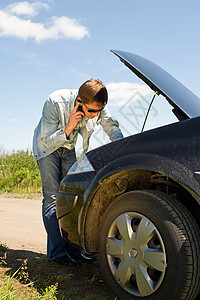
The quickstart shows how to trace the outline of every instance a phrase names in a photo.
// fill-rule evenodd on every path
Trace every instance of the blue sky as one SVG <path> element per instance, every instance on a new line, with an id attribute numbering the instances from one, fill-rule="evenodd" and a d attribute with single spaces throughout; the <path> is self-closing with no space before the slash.
<path id="1" fill-rule="evenodd" d="M 157 0 L 130 0 L 124 1 L 104 0 L 98 1 L 84 0 L 60 0 L 22 1 L 0 0 L 0 60 L 1 64 L 0 81 L 1 90 L 0 95 L 1 112 L 0 149 L 4 148 L 6 150 L 31 149 L 33 132 L 40 118 L 43 105 L 48 95 L 55 90 L 65 88 L 76 89 L 86 80 L 93 77 L 101 79 L 108 87 L 110 99 L 109 104 L 110 112 L 118 119 L 125 136 L 137 132 L 142 125 L 142 120 L 134 120 L 134 124 L 128 122 L 126 116 L 121 113 L 124 106 L 131 97 L 136 102 L 139 98 L 146 106 L 152 95 L 140 80 L 120 62 L 118 58 L 109 49 L 114 49 L 132 52 L 145 57 L 156 63 L 166 70 L 190 89 L 198 96 L 200 96 L 199 74 L 200 66 L 200 20 L 199 16 L 200 8 L 200 1 L 172 0 L 165 1 Z M 150 129 L 156 122 L 155 115 L 161 123 L 166 123 L 176 120 L 169 116 L 165 101 L 157 98 L 149 125 Z M 102 138 L 97 135 L 93 140 L 93 147 L 102 142 Z M 107 140 L 103 138 L 103 142 Z"/>

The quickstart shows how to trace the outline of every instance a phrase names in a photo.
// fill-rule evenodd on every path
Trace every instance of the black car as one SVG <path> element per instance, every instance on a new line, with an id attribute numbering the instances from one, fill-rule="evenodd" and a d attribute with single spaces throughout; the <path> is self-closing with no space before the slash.
<path id="1" fill-rule="evenodd" d="M 76 162 L 62 182 L 57 197 L 57 216 L 63 237 L 71 240 L 88 254 L 97 253 L 102 274 L 109 287 L 119 299 L 142 299 L 159 300 L 196 299 L 200 291 L 200 116 L 200 99 L 164 70 L 157 65 L 146 59 L 131 53 L 120 51 L 112 51 L 124 64 L 148 85 L 152 90 L 165 97 L 177 118 L 177 122 L 130 136 L 120 140 L 106 144 L 87 153 Z"/>

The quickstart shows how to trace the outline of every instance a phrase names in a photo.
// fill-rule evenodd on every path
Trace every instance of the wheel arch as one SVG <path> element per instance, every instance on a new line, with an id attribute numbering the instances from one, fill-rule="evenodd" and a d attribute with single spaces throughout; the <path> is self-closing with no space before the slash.
<path id="1" fill-rule="evenodd" d="M 84 196 L 85 203 L 80 221 L 82 223 L 80 227 L 82 230 L 80 237 L 81 237 L 81 242 L 86 252 L 96 252 L 97 250 L 98 233 L 103 214 L 107 208 L 116 197 L 126 192 L 136 190 L 158 190 L 174 196 L 188 208 L 199 224 L 198 216 L 200 212 L 200 198 L 194 189 L 189 188 L 191 185 L 191 176 L 181 176 L 187 173 L 190 175 L 191 171 L 185 167 L 172 160 L 158 156 L 148 155 L 134 155 L 134 157 L 125 158 L 122 160 L 109 164 L 99 172 L 90 185 Z M 197 189 L 198 185 L 194 179 L 193 187 Z"/>

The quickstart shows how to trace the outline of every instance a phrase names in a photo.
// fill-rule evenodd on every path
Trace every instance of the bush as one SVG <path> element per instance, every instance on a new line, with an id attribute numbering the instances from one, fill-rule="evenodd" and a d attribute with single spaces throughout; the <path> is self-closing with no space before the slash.
<path id="1" fill-rule="evenodd" d="M 39 169 L 36 162 L 33 157 L 32 152 L 25 150 L 27 151 L 21 150 L 23 151 L 14 151 L 10 154 L 6 153 L 0 157 L 0 192 L 20 192 L 24 193 L 31 192 L 41 192 L 41 181 Z"/>

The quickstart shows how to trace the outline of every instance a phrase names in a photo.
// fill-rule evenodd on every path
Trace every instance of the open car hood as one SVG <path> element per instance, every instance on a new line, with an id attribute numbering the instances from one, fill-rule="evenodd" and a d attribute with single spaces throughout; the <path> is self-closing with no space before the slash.
<path id="1" fill-rule="evenodd" d="M 171 105 L 175 108 L 176 112 L 184 118 L 191 118 L 195 117 L 200 116 L 200 98 L 198 97 L 182 84 L 167 72 L 163 69 L 154 63 L 147 59 L 132 53 L 122 51 L 114 50 L 110 50 L 117 56 L 118 56 L 123 63 L 140 78 L 154 91 L 159 93 L 163 95 Z"/>

